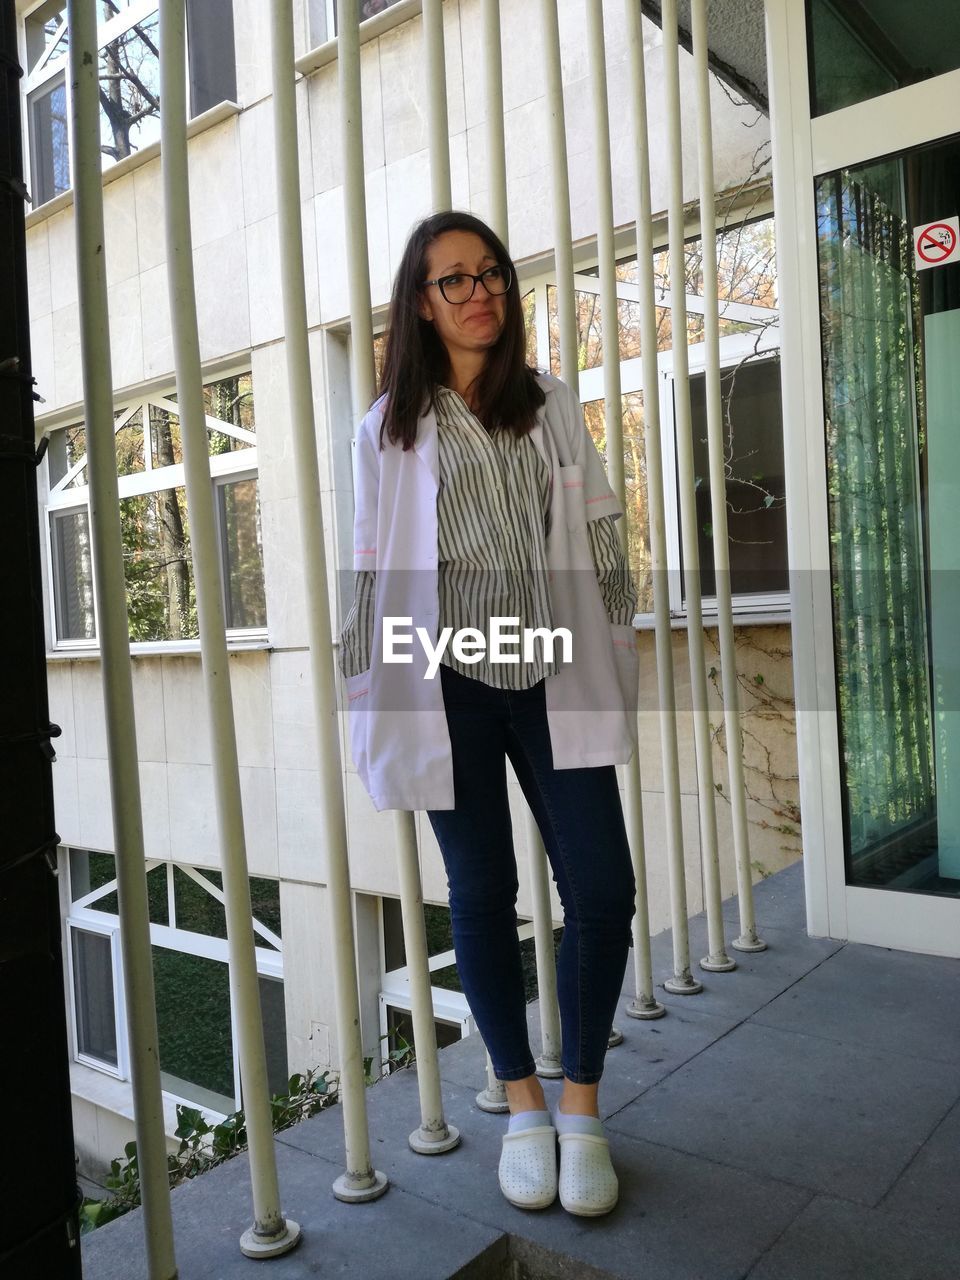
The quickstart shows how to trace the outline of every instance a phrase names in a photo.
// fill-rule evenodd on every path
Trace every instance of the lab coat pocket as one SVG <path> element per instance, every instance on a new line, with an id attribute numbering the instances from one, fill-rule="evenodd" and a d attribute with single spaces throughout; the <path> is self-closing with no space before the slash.
<path id="1" fill-rule="evenodd" d="M 347 697 L 348 723 L 351 755 L 358 774 L 366 786 L 367 783 L 367 761 L 368 719 L 370 711 L 370 692 L 371 670 L 369 669 L 360 674 L 344 677 Z"/>
<path id="2" fill-rule="evenodd" d="M 559 468 L 560 479 L 563 490 L 563 499 L 568 529 L 584 529 L 586 524 L 586 516 L 583 469 L 581 464 L 570 464 Z"/>
<path id="3" fill-rule="evenodd" d="M 631 623 L 626 624 L 610 624 L 617 673 L 630 735 L 635 748 L 638 744 L 639 654 L 637 648 L 636 630 Z"/>

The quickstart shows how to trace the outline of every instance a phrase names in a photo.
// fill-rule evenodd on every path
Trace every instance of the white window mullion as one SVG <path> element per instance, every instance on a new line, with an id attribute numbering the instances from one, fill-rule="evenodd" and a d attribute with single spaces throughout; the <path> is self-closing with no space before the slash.
<path id="1" fill-rule="evenodd" d="M 666 371 L 662 357 L 658 361 L 661 435 L 661 451 L 663 466 L 664 506 L 667 557 L 669 609 L 672 615 L 678 615 L 683 611 L 681 561 L 680 528 L 674 406 L 672 374 Z"/>
<path id="2" fill-rule="evenodd" d="M 537 352 L 537 363 L 545 372 L 550 373 L 550 344 L 549 315 L 547 295 L 547 284 L 545 280 L 536 284 L 534 291 L 534 316 Z"/>

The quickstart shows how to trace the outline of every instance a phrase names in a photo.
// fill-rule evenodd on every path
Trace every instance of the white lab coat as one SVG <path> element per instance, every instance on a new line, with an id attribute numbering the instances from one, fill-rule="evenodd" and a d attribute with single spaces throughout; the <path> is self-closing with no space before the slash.
<path id="1" fill-rule="evenodd" d="M 385 439 L 383 452 L 378 451 L 383 398 L 368 411 L 358 427 L 354 461 L 354 569 L 376 569 L 375 620 L 370 669 L 345 679 L 352 758 L 377 811 L 455 808 L 452 753 L 439 672 L 426 679 L 427 658 L 413 629 L 423 626 L 436 646 L 439 616 L 437 495 L 439 488 L 437 421 L 432 409 L 421 416 L 414 448 L 405 452 Z M 636 747 L 639 662 L 633 626 L 609 623 L 597 580 L 585 521 L 623 512 L 585 423 L 577 396 L 564 383 L 550 375 L 537 375 L 546 396 L 530 435 L 551 471 L 550 530 L 546 543 L 554 627 L 569 627 L 573 638 L 573 660 L 546 678 L 546 707 L 554 767 L 559 769 L 627 763 Z M 412 618 L 403 629 L 414 634 L 409 665 L 382 662 L 384 616 Z"/>

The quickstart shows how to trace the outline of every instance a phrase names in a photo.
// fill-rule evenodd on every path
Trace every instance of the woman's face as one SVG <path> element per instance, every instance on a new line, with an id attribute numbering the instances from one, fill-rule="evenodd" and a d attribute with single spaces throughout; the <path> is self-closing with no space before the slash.
<path id="1" fill-rule="evenodd" d="M 495 344 L 503 329 L 506 312 L 506 294 L 491 296 L 482 282 L 478 281 L 471 298 L 463 304 L 451 304 L 445 300 L 438 285 L 433 284 L 421 289 L 419 296 L 419 314 L 425 319 L 433 323 L 437 333 L 453 360 L 457 353 L 473 353 L 487 350 Z M 432 280 L 462 272 L 477 275 L 497 263 L 497 259 L 488 245 L 476 233 L 456 230 L 442 233 L 428 246 L 426 278 Z"/>

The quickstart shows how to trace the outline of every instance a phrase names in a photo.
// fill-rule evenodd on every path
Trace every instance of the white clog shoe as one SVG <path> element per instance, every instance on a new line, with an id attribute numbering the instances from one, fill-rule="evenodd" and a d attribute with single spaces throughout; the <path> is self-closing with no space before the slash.
<path id="1" fill-rule="evenodd" d="M 560 1152 L 559 1195 L 562 1206 L 570 1213 L 580 1216 L 599 1216 L 610 1212 L 618 1203 L 619 1183 L 611 1162 L 608 1138 L 587 1134 L 568 1133 L 559 1136 Z"/>
<path id="2" fill-rule="evenodd" d="M 542 1125 L 504 1135 L 498 1173 L 501 1191 L 509 1202 L 519 1208 L 534 1209 L 546 1208 L 556 1199 L 558 1185 L 558 1177 L 556 1147 L 557 1131 L 553 1125 Z"/>

